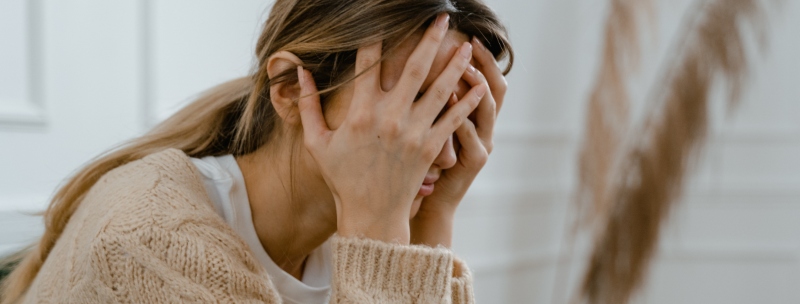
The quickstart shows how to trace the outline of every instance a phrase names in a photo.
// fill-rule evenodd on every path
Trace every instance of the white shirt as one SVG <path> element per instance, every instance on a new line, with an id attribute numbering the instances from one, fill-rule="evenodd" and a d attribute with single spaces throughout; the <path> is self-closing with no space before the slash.
<path id="1" fill-rule="evenodd" d="M 332 259 L 329 241 L 324 243 L 310 254 L 306 262 L 302 281 L 298 280 L 277 266 L 263 247 L 255 231 L 249 202 L 242 173 L 232 154 L 217 157 L 209 156 L 201 159 L 190 158 L 202 174 L 205 187 L 212 202 L 217 212 L 249 246 L 251 251 L 259 262 L 267 271 L 272 282 L 285 303 L 295 303 L 299 304 L 314 303 L 328 303 L 331 279 Z"/>

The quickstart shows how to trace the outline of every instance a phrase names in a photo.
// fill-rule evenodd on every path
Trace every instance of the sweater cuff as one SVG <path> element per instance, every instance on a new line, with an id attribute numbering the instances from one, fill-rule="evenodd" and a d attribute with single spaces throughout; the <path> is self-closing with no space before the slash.
<path id="1" fill-rule="evenodd" d="M 454 258 L 454 262 L 452 283 L 452 304 L 474 304 L 473 279 L 470 271 L 465 262 L 458 258 Z"/>
<path id="2" fill-rule="evenodd" d="M 454 257 L 450 251 L 444 248 L 432 248 L 425 246 L 392 244 L 370 239 L 343 237 L 336 235 L 331 242 L 334 259 L 333 283 L 336 287 L 334 298 L 349 302 L 360 302 L 367 299 L 370 304 L 380 299 L 394 303 L 403 302 L 440 303 L 451 297 L 450 288 L 452 281 Z"/>

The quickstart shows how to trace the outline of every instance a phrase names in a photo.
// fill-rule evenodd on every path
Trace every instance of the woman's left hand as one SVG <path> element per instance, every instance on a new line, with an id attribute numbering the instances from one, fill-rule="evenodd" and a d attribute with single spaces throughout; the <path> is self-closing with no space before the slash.
<path id="1" fill-rule="evenodd" d="M 457 151 L 457 162 L 453 167 L 442 172 L 440 179 L 435 183 L 434 192 L 429 196 L 424 198 L 417 214 L 411 221 L 411 243 L 422 244 L 434 247 L 440 245 L 447 247 L 451 247 L 454 213 L 476 176 L 484 166 L 493 148 L 493 132 L 497 115 L 502 105 L 507 88 L 507 83 L 491 52 L 482 45 L 477 39 L 473 38 L 473 57 L 476 61 L 476 67 L 479 72 L 473 73 L 465 72 L 463 78 L 470 86 L 476 86 L 482 84 L 488 84 L 489 90 L 473 113 L 456 131 L 455 135 L 461 147 Z M 451 103 L 457 102 L 453 96 Z"/>

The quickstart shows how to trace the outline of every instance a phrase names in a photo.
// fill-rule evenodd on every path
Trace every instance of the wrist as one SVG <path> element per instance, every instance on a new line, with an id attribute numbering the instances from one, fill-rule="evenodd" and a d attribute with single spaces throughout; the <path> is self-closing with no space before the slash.
<path id="1" fill-rule="evenodd" d="M 432 247 L 443 246 L 447 248 L 451 248 L 452 242 L 454 216 L 454 212 L 426 212 L 428 213 L 418 214 L 412 219 L 410 223 L 412 238 L 410 243 L 415 244 L 425 245 Z"/>
<path id="2" fill-rule="evenodd" d="M 455 216 L 456 211 L 459 204 L 459 202 L 457 201 L 426 200 L 423 202 L 415 216 L 415 219 L 419 219 L 435 221 L 448 220 L 452 220 Z"/>
<path id="3" fill-rule="evenodd" d="M 351 216 L 347 217 L 343 216 L 338 222 L 337 227 L 337 233 L 344 237 L 356 237 L 372 239 L 390 243 L 406 245 L 410 243 L 410 229 L 407 217 L 405 219 L 401 218 L 388 218 L 384 217 L 380 218 L 367 216 Z"/>

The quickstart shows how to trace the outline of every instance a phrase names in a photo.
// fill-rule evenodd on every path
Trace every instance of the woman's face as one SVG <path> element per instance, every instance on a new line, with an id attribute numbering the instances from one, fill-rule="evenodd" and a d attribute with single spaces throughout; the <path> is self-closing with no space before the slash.
<path id="1" fill-rule="evenodd" d="M 420 30 L 413 35 L 387 56 L 381 67 L 381 86 L 384 91 L 390 91 L 401 77 L 405 64 L 422 37 L 424 31 Z M 456 148 L 452 134 L 429 169 L 411 208 L 411 217 L 415 216 L 424 197 L 430 195 L 434 189 L 433 184 L 441 175 L 443 170 L 453 167 L 456 162 Z M 450 29 L 443 41 L 431 67 L 428 76 L 420 89 L 420 93 L 424 92 L 443 71 L 458 48 L 465 42 L 469 41 L 469 37 L 462 33 Z M 353 82 L 339 89 L 329 100 L 324 114 L 327 124 L 332 130 L 337 129 L 345 118 L 350 106 L 354 91 Z M 469 91 L 470 86 L 462 79 L 454 90 L 459 99 Z"/>

